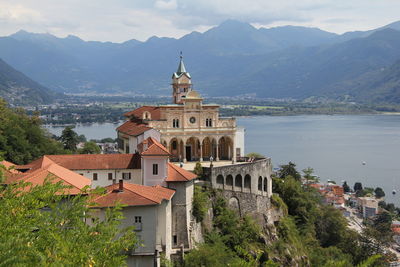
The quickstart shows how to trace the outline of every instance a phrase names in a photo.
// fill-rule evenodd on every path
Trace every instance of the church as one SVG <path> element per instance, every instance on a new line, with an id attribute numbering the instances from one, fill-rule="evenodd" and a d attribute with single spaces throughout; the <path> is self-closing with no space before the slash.
<path id="1" fill-rule="evenodd" d="M 235 162 L 237 158 L 244 156 L 244 129 L 237 127 L 235 118 L 223 118 L 219 116 L 219 105 L 211 104 L 204 104 L 203 99 L 197 91 L 193 89 L 191 76 L 185 67 L 182 56 L 181 56 L 177 71 L 172 76 L 172 104 L 153 106 L 144 106 L 124 114 L 127 120 L 124 124 L 117 128 L 118 136 L 118 145 L 120 153 L 135 153 L 134 148 L 144 139 L 151 136 L 160 134 L 161 145 L 162 143 L 171 154 L 170 160 L 176 162 L 220 160 L 227 160 Z"/>

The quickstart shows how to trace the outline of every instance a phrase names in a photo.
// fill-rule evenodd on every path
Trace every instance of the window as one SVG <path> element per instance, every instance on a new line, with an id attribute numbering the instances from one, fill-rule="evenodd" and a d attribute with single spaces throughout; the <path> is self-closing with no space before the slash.
<path id="1" fill-rule="evenodd" d="M 179 119 L 173 119 L 173 128 L 179 128 Z"/>
<path id="2" fill-rule="evenodd" d="M 131 178 L 131 173 L 122 173 L 122 176 L 123 180 L 130 180 Z"/>
<path id="3" fill-rule="evenodd" d="M 172 143 L 172 149 L 175 150 L 177 149 L 177 142 L 175 139 Z"/>
<path id="4" fill-rule="evenodd" d="M 125 148 L 125 152 L 127 153 L 131 152 L 129 150 L 129 145 L 126 145 Z"/>
<path id="5" fill-rule="evenodd" d="M 93 173 L 93 180 L 96 181 L 98 180 L 98 174 L 97 173 Z"/>
<path id="6" fill-rule="evenodd" d="M 211 118 L 207 118 L 206 121 L 206 127 L 212 127 L 212 119 Z"/>
<path id="7" fill-rule="evenodd" d="M 140 216 L 136 216 L 134 217 L 135 219 L 135 223 L 141 223 L 142 221 L 142 217 Z"/>
<path id="8" fill-rule="evenodd" d="M 113 177 L 112 173 L 108 173 L 108 180 L 112 180 L 113 178 Z"/>
<path id="9" fill-rule="evenodd" d="M 196 122 L 196 118 L 194 117 L 190 117 L 189 122 L 193 124 Z"/>
<path id="10" fill-rule="evenodd" d="M 176 245 L 178 244 L 177 235 L 173 235 L 173 244 Z"/>
<path id="11" fill-rule="evenodd" d="M 153 164 L 153 175 L 158 175 L 158 164 Z"/>

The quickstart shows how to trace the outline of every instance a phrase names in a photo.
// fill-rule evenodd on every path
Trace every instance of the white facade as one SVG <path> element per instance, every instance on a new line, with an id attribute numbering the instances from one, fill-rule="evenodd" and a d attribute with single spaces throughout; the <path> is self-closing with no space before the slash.
<path id="1" fill-rule="evenodd" d="M 149 186 L 160 185 L 165 185 L 164 181 L 167 177 L 167 169 L 168 157 L 166 156 L 142 156 L 142 169 L 143 185 Z M 154 172 L 154 168 L 157 168 L 157 173 L 152 173 Z M 158 167 L 154 167 L 155 164 Z"/>
<path id="2" fill-rule="evenodd" d="M 132 136 L 121 133 L 118 133 L 118 138 L 122 140 L 123 142 L 122 147 L 119 147 L 120 154 L 121 153 L 134 153 L 138 151 L 137 146 L 145 140 L 150 137 L 152 137 L 157 140 L 160 140 L 161 136 L 160 132 L 152 128 L 148 130 L 137 136 Z"/>
<path id="3" fill-rule="evenodd" d="M 91 188 L 110 186 L 109 185 L 113 184 L 118 183 L 119 180 L 124 180 L 124 182 L 135 184 L 143 184 L 142 179 L 142 169 L 108 169 L 106 170 L 102 169 L 97 170 L 71 170 L 92 180 Z M 109 174 L 113 178 L 109 180 Z M 95 179 L 97 173 L 97 181 Z"/>
<path id="4" fill-rule="evenodd" d="M 236 148 L 235 155 L 237 157 L 244 157 L 245 145 L 245 129 L 242 127 L 238 127 L 236 128 L 235 141 L 235 150 Z"/>

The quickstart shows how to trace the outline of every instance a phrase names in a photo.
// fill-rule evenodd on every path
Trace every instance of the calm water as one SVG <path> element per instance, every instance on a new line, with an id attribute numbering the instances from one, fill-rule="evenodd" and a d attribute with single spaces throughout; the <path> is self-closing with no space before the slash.
<path id="1" fill-rule="evenodd" d="M 291 161 L 295 162 L 300 170 L 309 166 L 314 168 L 316 174 L 324 181 L 331 179 L 339 183 L 345 179 L 351 187 L 357 181 L 362 182 L 364 186 L 382 187 L 386 193 L 388 202 L 393 202 L 400 206 L 400 115 L 353 115 L 341 116 L 307 115 L 305 116 L 253 117 L 238 119 L 238 125 L 246 127 L 246 152 L 258 152 L 272 158 L 274 168 Z M 109 124 L 79 125 L 75 129 L 78 134 L 83 134 L 89 139 L 98 139 L 116 136 L 115 129 L 117 125 L 108 123 Z M 48 128 L 53 133 L 59 135 L 63 128 Z M 397 195 L 392 196 L 391 191 L 397 189 Z M 361 164 L 365 161 L 366 165 Z"/>

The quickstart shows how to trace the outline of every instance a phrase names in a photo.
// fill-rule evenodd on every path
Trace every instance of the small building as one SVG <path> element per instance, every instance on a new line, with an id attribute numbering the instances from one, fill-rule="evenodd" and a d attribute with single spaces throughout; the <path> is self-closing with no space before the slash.
<path id="1" fill-rule="evenodd" d="M 358 200 L 359 200 L 358 203 L 362 213 L 364 219 L 365 218 L 371 218 L 375 216 L 378 212 L 378 200 L 374 198 L 370 197 L 359 197 Z"/>

